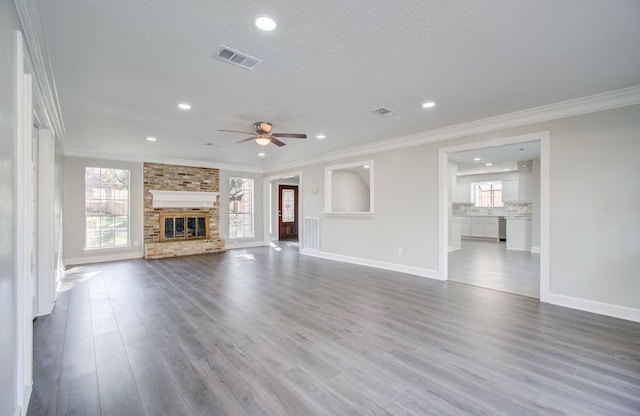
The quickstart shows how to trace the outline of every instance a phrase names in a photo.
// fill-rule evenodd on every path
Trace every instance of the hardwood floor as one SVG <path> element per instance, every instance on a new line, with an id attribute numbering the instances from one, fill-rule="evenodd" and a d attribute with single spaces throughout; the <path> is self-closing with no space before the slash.
<path id="1" fill-rule="evenodd" d="M 442 282 L 403 274 L 302 256 L 284 244 L 281 250 L 265 247 L 208 255 L 148 261 L 134 260 L 77 267 L 68 271 L 53 314 L 35 320 L 34 388 L 28 415 L 468 415 L 640 415 L 640 324 L 540 303 L 536 300 L 453 282 Z"/>
<path id="2" fill-rule="evenodd" d="M 502 241 L 463 238 L 461 244 L 461 249 L 449 253 L 449 280 L 472 285 L 535 298 L 539 298 L 540 292 L 540 254 L 522 251 L 506 250 L 506 243 Z"/>

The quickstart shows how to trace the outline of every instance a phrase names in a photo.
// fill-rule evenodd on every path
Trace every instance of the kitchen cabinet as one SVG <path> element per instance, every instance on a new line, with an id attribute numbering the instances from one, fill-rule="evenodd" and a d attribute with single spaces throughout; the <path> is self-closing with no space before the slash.
<path id="1" fill-rule="evenodd" d="M 499 235 L 498 222 L 498 217 L 478 216 L 476 217 L 471 217 L 471 236 L 476 237 L 491 238 L 498 239 Z"/>
<path id="2" fill-rule="evenodd" d="M 471 236 L 471 217 L 460 217 L 461 229 L 461 236 Z"/>
<path id="3" fill-rule="evenodd" d="M 530 251 L 531 247 L 531 218 L 525 217 L 507 217 L 507 231 L 506 250 L 513 250 Z"/>

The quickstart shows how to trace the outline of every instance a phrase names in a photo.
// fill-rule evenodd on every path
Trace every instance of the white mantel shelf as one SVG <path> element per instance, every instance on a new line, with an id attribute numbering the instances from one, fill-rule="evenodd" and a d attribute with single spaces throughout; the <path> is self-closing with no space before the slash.
<path id="1" fill-rule="evenodd" d="M 176 191 L 153 190 L 148 191 L 153 195 L 153 208 L 213 208 L 219 194 L 219 192 Z"/>

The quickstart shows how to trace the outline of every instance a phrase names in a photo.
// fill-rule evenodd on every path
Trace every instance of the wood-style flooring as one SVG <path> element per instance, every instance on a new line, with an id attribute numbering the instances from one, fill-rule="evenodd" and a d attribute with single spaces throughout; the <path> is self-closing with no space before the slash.
<path id="1" fill-rule="evenodd" d="M 306 415 L 640 415 L 640 324 L 540 303 L 534 299 L 452 282 L 446 282 L 299 255 L 296 249 L 285 245 L 163 260 L 133 260 L 76 267 L 68 270 L 53 314 L 35 320 L 34 387 L 28 415 Z"/>
<path id="2" fill-rule="evenodd" d="M 530 297 L 539 298 L 540 290 L 540 254 L 523 251 L 506 250 L 506 242 L 486 239 L 473 239 L 463 238 L 461 242 L 461 249 L 449 253 L 449 262 L 448 280 Z"/>

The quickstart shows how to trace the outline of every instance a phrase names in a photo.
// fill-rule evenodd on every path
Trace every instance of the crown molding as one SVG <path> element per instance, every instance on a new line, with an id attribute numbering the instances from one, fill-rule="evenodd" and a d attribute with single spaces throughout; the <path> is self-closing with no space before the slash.
<path id="1" fill-rule="evenodd" d="M 348 149 L 327 153 L 313 157 L 267 167 L 264 171 L 273 172 L 296 168 L 313 164 L 321 163 L 361 156 L 463 137 L 553 120 L 622 107 L 640 104 L 640 85 L 632 87 L 543 106 L 470 122 L 377 142 Z"/>
<path id="2" fill-rule="evenodd" d="M 123 154 L 108 153 L 92 151 L 88 151 L 83 149 L 67 149 L 64 153 L 65 157 L 78 157 L 105 160 L 111 160 L 142 163 L 155 163 L 182 166 L 212 168 L 227 171 L 258 173 L 263 174 L 264 170 L 260 168 L 206 161 L 189 159 L 167 158 L 167 157 L 132 154 L 123 155 Z"/>
<path id="3" fill-rule="evenodd" d="M 14 4 L 19 18 L 28 53 L 25 54 L 25 64 L 29 72 L 33 75 L 34 85 L 34 116 L 38 128 L 52 129 L 54 136 L 63 146 L 65 135 L 65 129 L 51 65 L 40 11 L 38 6 L 38 2 L 21 0 L 15 0 Z"/>

